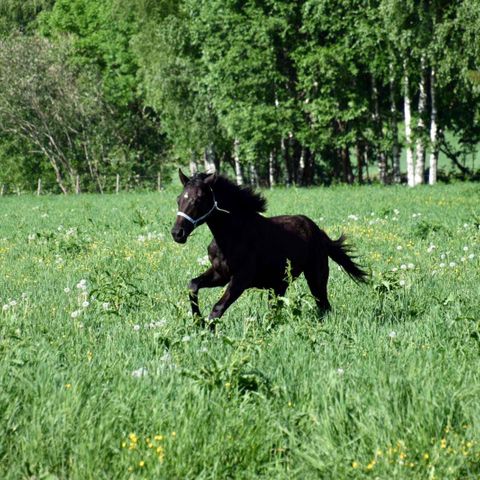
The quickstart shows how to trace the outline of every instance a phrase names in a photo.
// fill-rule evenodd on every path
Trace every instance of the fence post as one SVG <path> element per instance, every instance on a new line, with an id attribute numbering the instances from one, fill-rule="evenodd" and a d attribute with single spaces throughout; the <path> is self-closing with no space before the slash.
<path id="1" fill-rule="evenodd" d="M 6 184 L 2 184 L 1 187 L 0 192 L 0 196 L 3 196 L 4 195 L 5 185 Z"/>
<path id="2" fill-rule="evenodd" d="M 120 177 L 118 173 L 116 176 L 116 194 L 120 193 L 119 192 L 120 186 Z"/>
<path id="3" fill-rule="evenodd" d="M 159 171 L 157 175 L 157 191 L 161 191 L 161 172 Z"/>
<path id="4" fill-rule="evenodd" d="M 76 183 L 75 188 L 77 196 L 80 192 L 80 176 L 78 175 L 76 175 Z"/>
<path id="5" fill-rule="evenodd" d="M 41 178 L 38 178 L 37 191 L 37 196 L 40 196 L 41 194 L 42 185 L 42 181 Z"/>

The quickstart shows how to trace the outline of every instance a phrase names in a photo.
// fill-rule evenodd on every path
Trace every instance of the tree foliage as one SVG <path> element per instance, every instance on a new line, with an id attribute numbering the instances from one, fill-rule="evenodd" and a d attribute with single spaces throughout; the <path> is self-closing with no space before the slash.
<path id="1" fill-rule="evenodd" d="M 235 171 L 254 182 L 306 183 L 363 180 L 365 172 L 383 183 L 399 181 L 398 165 L 400 148 L 407 146 L 400 128 L 405 97 L 413 107 L 413 142 L 421 146 L 416 156 L 440 149 L 467 175 L 473 172 L 460 162 L 464 153 L 474 151 L 479 140 L 480 0 L 449 2 L 445 0 L 369 0 L 305 0 L 294 2 L 283 0 L 101 0 L 51 0 L 16 2 L 6 0 L 1 7 L 0 37 L 11 49 L 41 44 L 40 38 L 46 38 L 47 51 L 63 52 L 62 62 L 41 52 L 43 67 L 32 61 L 50 79 L 43 79 L 51 104 L 38 103 L 37 118 L 57 110 L 67 132 L 82 132 L 91 148 L 86 150 L 77 135 L 74 141 L 63 133 L 61 171 L 63 185 L 72 184 L 71 177 L 88 171 L 93 185 L 101 190 L 101 175 L 122 171 L 129 175 L 151 175 L 174 162 L 198 164 L 201 160 L 227 171 L 235 166 Z M 15 125 L 28 102 L 22 80 L 17 78 L 8 86 L 4 70 L 5 90 L 0 90 L 3 111 L 18 112 L 16 121 L 11 115 L 0 129 L 0 159 L 18 158 L 17 178 L 22 171 L 37 174 L 45 172 L 45 158 L 60 183 L 46 136 L 37 136 L 35 149 L 19 141 L 20 122 Z M 30 78 L 26 69 L 3 53 L 6 68 Z M 433 121 L 436 129 L 434 138 L 428 129 Z M 92 164 L 98 165 L 98 175 L 92 173 Z"/>

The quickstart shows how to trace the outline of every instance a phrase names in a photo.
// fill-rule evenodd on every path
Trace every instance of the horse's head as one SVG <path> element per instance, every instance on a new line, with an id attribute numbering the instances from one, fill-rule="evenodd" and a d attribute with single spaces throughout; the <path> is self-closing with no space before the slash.
<path id="1" fill-rule="evenodd" d="M 215 210 L 216 206 L 215 198 L 212 189 L 217 177 L 216 173 L 204 176 L 196 176 L 189 179 L 179 168 L 179 176 L 184 189 L 177 198 L 178 209 L 176 220 L 171 232 L 174 240 L 178 243 L 185 243 L 191 232 L 199 225 L 205 222 L 208 216 Z"/>

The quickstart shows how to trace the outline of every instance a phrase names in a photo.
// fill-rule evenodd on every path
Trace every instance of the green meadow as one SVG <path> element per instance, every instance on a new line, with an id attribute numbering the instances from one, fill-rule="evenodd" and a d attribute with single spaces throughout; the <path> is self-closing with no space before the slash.
<path id="1" fill-rule="evenodd" d="M 311 217 L 333 238 L 345 232 L 371 276 L 371 284 L 358 286 L 332 262 L 329 289 L 333 310 L 321 323 L 303 277 L 291 285 L 278 310 L 269 309 L 266 292 L 249 290 L 226 312 L 214 334 L 193 324 L 185 285 L 204 269 L 206 248 L 212 237 L 206 225 L 197 229 L 185 245 L 174 244 L 169 232 L 175 218 L 177 186 L 158 193 L 104 195 L 3 197 L 0 201 L 0 467 L 1 479 L 254 479 L 480 479 L 480 185 L 468 183 L 415 188 L 367 186 L 277 190 L 265 192 L 269 202 L 268 215 L 302 213 Z M 222 291 L 218 289 L 200 291 L 201 308 L 205 316 Z"/>

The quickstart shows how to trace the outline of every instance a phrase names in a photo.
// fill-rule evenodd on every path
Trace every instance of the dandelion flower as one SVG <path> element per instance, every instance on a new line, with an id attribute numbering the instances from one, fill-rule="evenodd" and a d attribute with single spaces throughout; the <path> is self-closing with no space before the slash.
<path id="1" fill-rule="evenodd" d="M 17 301 L 15 300 L 11 300 L 9 303 L 10 306 L 15 306 L 17 305 Z"/>
<path id="2" fill-rule="evenodd" d="M 404 281 L 403 279 L 399 281 L 399 285 L 401 286 L 405 286 L 406 283 L 405 280 Z"/>
<path id="3" fill-rule="evenodd" d="M 340 375 L 340 376 L 344 374 L 344 369 L 342 368 L 338 368 L 337 370 L 337 374 Z"/>
<path id="4" fill-rule="evenodd" d="M 141 325 L 136 324 L 134 325 L 133 326 L 133 330 L 135 331 L 139 331 L 141 327 L 139 326 Z"/>
<path id="5" fill-rule="evenodd" d="M 72 318 L 76 318 L 79 317 L 81 312 L 78 310 L 76 310 L 72 312 L 71 315 Z"/>
<path id="6" fill-rule="evenodd" d="M 388 335 L 389 337 L 393 339 L 394 338 L 396 338 L 397 334 L 395 331 L 391 331 Z"/>
<path id="7" fill-rule="evenodd" d="M 471 254 L 469 254 L 468 258 L 471 260 L 473 260 L 475 256 L 472 252 Z"/>
<path id="8" fill-rule="evenodd" d="M 456 267 L 457 263 L 456 265 L 456 262 L 453 261 L 449 263 L 449 266 L 452 268 Z"/>
<path id="9" fill-rule="evenodd" d="M 64 290 L 64 292 L 68 294 L 70 292 L 70 288 L 69 287 L 65 287 Z"/>
<path id="10" fill-rule="evenodd" d="M 407 269 L 407 265 L 403 264 L 400 266 L 400 269 L 405 270 Z"/>
<path id="11" fill-rule="evenodd" d="M 84 308 L 87 308 L 90 304 L 86 299 L 82 304 L 83 309 Z"/>
<path id="12" fill-rule="evenodd" d="M 10 305 L 8 304 L 4 304 L 2 308 L 3 311 L 7 311 L 10 307 Z"/>
<path id="13" fill-rule="evenodd" d="M 400 245 L 399 245 L 395 248 L 399 251 L 400 251 L 404 248 Z"/>
<path id="14" fill-rule="evenodd" d="M 439 264 L 440 269 L 441 268 L 443 268 L 447 265 L 446 264 L 442 262 L 442 263 Z"/>
<path id="15" fill-rule="evenodd" d="M 407 264 L 408 269 L 414 269 L 415 267 L 416 266 L 412 263 L 408 263 L 408 266 Z"/>

